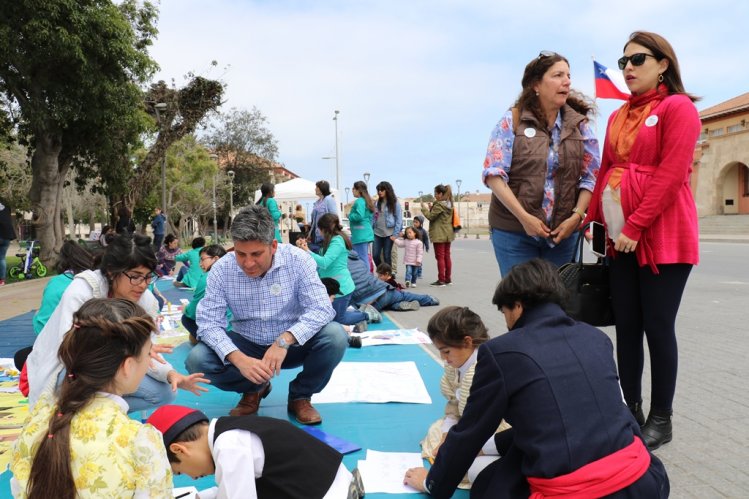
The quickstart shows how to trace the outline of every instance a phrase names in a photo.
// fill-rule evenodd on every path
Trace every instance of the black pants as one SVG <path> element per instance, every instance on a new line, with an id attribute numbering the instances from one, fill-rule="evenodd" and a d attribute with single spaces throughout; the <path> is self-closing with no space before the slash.
<path id="1" fill-rule="evenodd" d="M 650 356 L 651 378 L 651 403 L 650 410 L 671 411 L 675 391 L 678 363 L 678 354 L 675 330 L 675 320 L 686 283 L 692 268 L 692 264 L 666 264 L 657 266 L 659 273 L 655 275 L 648 266 L 640 267 L 634 254 L 617 253 L 616 258 L 612 259 L 610 271 L 612 300 L 616 323 L 617 361 L 621 386 L 627 403 L 639 402 L 642 398 L 641 382 L 644 365 L 644 353 L 643 334 L 647 339 Z"/>

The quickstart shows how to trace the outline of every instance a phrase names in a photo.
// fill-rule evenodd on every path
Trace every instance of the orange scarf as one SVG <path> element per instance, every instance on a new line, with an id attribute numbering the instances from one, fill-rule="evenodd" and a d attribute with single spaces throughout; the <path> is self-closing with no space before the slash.
<path id="1" fill-rule="evenodd" d="M 614 150 L 616 163 L 627 163 L 633 145 L 640 129 L 649 115 L 653 106 L 666 97 L 668 91 L 664 84 L 659 87 L 640 95 L 633 95 L 619 110 L 611 125 L 609 132 L 610 142 Z M 623 168 L 615 167 L 608 179 L 608 185 L 613 189 L 618 188 L 621 182 Z"/>

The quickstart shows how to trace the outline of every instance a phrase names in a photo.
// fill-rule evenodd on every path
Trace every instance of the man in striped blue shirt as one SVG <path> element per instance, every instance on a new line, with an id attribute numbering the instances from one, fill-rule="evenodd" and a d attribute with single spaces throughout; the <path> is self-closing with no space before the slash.
<path id="1" fill-rule="evenodd" d="M 209 272 L 205 296 L 197 306 L 198 343 L 191 351 L 186 361 L 187 370 L 192 373 L 202 372 L 219 389 L 241 393 L 242 397 L 236 407 L 229 412 L 232 416 L 256 414 L 260 401 L 271 391 L 271 379 L 283 369 L 302 366 L 302 370 L 289 385 L 288 409 L 301 424 L 319 424 L 321 417 L 310 401 L 313 394 L 322 391 L 347 348 L 347 336 L 341 325 L 332 321 L 335 315 L 324 286 L 319 279 L 315 263 L 307 253 L 291 245 L 277 243 L 274 237 L 274 226 L 269 211 L 264 206 L 252 205 L 242 209 L 233 220 L 232 231 L 234 250 L 215 263 Z M 226 308 L 231 309 L 233 332 L 227 332 Z"/>

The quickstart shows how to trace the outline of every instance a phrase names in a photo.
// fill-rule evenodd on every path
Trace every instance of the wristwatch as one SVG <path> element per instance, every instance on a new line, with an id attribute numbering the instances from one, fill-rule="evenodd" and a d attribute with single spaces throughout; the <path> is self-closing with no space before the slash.
<path id="1" fill-rule="evenodd" d="M 285 350 L 288 350 L 291 345 L 291 344 L 287 342 L 283 336 L 284 335 L 282 335 L 278 337 L 276 341 L 276 345 Z"/>
<path id="2" fill-rule="evenodd" d="M 586 216 L 587 216 L 586 212 L 585 212 L 580 209 L 576 207 L 575 206 L 572 210 L 572 213 L 576 214 L 581 217 L 581 221 L 585 220 Z"/>

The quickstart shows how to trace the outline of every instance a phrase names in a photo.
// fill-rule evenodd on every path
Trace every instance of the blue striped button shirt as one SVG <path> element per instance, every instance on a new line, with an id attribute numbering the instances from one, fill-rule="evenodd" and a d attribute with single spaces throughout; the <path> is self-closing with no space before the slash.
<path id="1" fill-rule="evenodd" d="M 289 331 L 301 346 L 336 317 L 325 288 L 318 276 L 315 262 L 306 252 L 287 244 L 279 244 L 273 258 L 271 268 L 261 277 L 254 278 L 247 276 L 238 264 L 234 253 L 230 252 L 213 265 L 208 276 L 205 296 L 197 306 L 198 338 L 215 351 L 224 362 L 227 355 L 238 349 L 227 335 L 226 307 L 231 310 L 233 331 L 258 345 L 271 345 L 282 332 Z"/>

